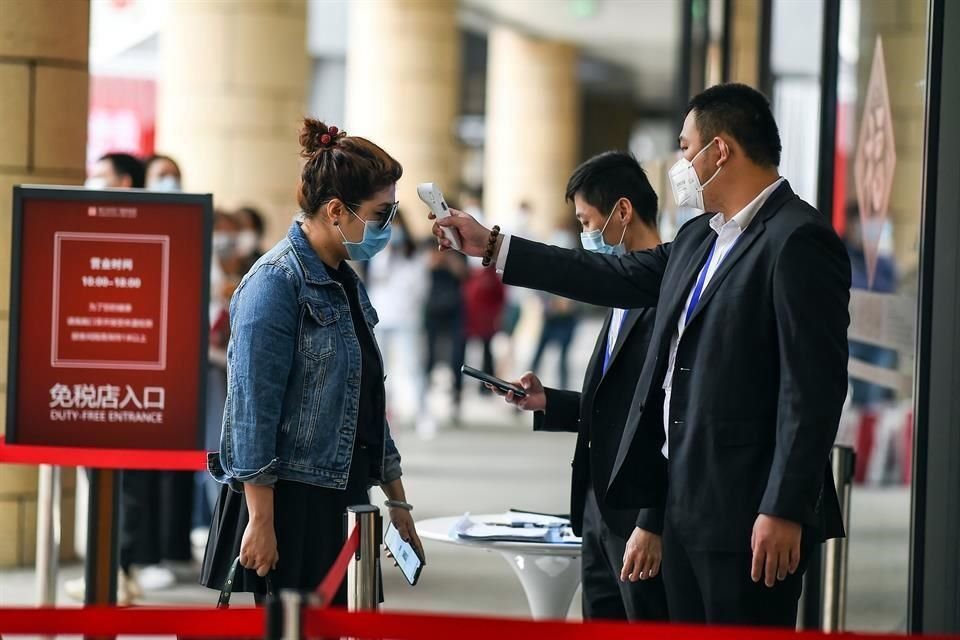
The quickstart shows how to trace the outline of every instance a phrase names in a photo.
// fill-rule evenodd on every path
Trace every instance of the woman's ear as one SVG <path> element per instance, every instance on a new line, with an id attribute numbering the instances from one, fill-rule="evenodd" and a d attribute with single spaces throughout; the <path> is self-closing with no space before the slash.
<path id="1" fill-rule="evenodd" d="M 339 226 L 341 218 L 345 212 L 345 206 L 341 200 L 337 198 L 334 198 L 321 207 L 320 212 L 325 221 L 329 222 L 334 226 Z"/>

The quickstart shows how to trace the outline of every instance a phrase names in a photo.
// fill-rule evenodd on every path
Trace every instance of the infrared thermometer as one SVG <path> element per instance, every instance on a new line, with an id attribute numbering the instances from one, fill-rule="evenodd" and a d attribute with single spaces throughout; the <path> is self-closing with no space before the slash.
<path id="1" fill-rule="evenodd" d="M 445 201 L 442 193 L 435 183 L 422 183 L 417 186 L 417 193 L 421 200 L 427 205 L 438 220 L 451 216 L 449 208 Z M 441 227 L 445 236 L 450 242 L 453 248 L 459 251 L 462 251 L 459 235 L 455 229 L 446 227 Z"/>

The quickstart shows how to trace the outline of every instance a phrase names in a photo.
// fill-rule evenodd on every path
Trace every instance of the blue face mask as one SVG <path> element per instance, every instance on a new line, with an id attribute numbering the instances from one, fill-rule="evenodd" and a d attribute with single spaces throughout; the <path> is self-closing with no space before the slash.
<path id="1" fill-rule="evenodd" d="M 608 225 L 619 205 L 618 201 L 601 230 L 586 231 L 581 234 L 581 241 L 582 245 L 585 250 L 608 255 L 622 255 L 626 253 L 623 243 L 623 239 L 625 235 L 626 226 L 624 226 L 620 241 L 615 245 L 610 245 L 604 240 L 603 235 L 607 226 Z"/>
<path id="2" fill-rule="evenodd" d="M 350 208 L 346 207 L 348 211 L 364 223 L 364 232 L 361 242 L 351 242 L 346 239 L 341 227 L 339 227 L 343 242 L 347 249 L 349 258 L 355 261 L 367 261 L 385 248 L 390 241 L 392 225 L 388 223 L 381 230 L 369 221 L 363 219 Z"/>

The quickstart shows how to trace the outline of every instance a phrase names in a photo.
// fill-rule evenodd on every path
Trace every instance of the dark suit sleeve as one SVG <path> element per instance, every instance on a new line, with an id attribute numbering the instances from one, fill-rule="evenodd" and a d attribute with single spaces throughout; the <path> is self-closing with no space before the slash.
<path id="1" fill-rule="evenodd" d="M 640 528 L 657 535 L 662 535 L 664 523 L 664 512 L 663 508 L 644 508 L 639 511 L 636 522 L 636 527 Z"/>
<path id="2" fill-rule="evenodd" d="M 848 350 L 847 337 L 851 275 L 848 256 L 836 233 L 826 225 L 810 224 L 796 229 L 785 243 L 774 268 L 773 295 L 778 335 L 780 378 L 776 441 L 773 463 L 759 512 L 814 526 L 816 522 L 815 510 L 831 448 L 835 439 L 848 384 L 847 370 Z"/>
<path id="3" fill-rule="evenodd" d="M 517 237 L 511 237 L 503 277 L 505 284 L 543 291 L 564 297 L 600 306 L 623 308 L 640 308 L 656 306 L 663 277 L 670 251 L 670 243 L 664 244 L 650 250 L 630 253 L 619 257 L 599 254 L 582 250 L 569 250 L 537 243 Z"/>
<path id="4" fill-rule="evenodd" d="M 579 432 L 579 426 L 581 393 L 573 391 L 563 391 L 546 388 L 546 409 L 542 412 L 538 411 L 534 415 L 534 431 L 571 432 Z"/>

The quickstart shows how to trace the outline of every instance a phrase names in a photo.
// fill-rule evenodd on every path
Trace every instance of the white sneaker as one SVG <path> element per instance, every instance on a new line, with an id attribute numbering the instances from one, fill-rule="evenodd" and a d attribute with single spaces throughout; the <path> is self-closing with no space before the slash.
<path id="1" fill-rule="evenodd" d="M 134 576 L 128 576 L 122 569 L 118 574 L 118 581 L 117 602 L 118 606 L 127 606 L 133 603 L 134 601 L 143 597 L 143 591 L 137 580 Z"/>
<path id="2" fill-rule="evenodd" d="M 133 601 L 142 597 L 142 591 L 136 581 L 127 577 L 122 570 L 118 572 L 117 585 L 117 604 L 121 606 L 127 606 L 133 603 Z M 76 579 L 66 581 L 64 584 L 64 592 L 72 599 L 81 602 L 85 600 L 85 579 L 81 577 Z"/>
<path id="3" fill-rule="evenodd" d="M 209 528 L 205 527 L 198 527 L 191 530 L 190 535 L 190 539 L 191 545 L 195 550 L 198 549 L 202 552 L 206 546 L 209 533 Z"/>
<path id="4" fill-rule="evenodd" d="M 79 602 L 83 602 L 85 598 L 85 579 L 82 577 L 77 579 L 67 580 L 64 584 L 64 590 L 68 597 Z"/>
<path id="5" fill-rule="evenodd" d="M 134 574 L 139 587 L 145 592 L 162 590 L 167 589 L 175 585 L 177 580 L 173 571 L 165 566 L 157 565 L 152 565 L 138 569 Z"/>

